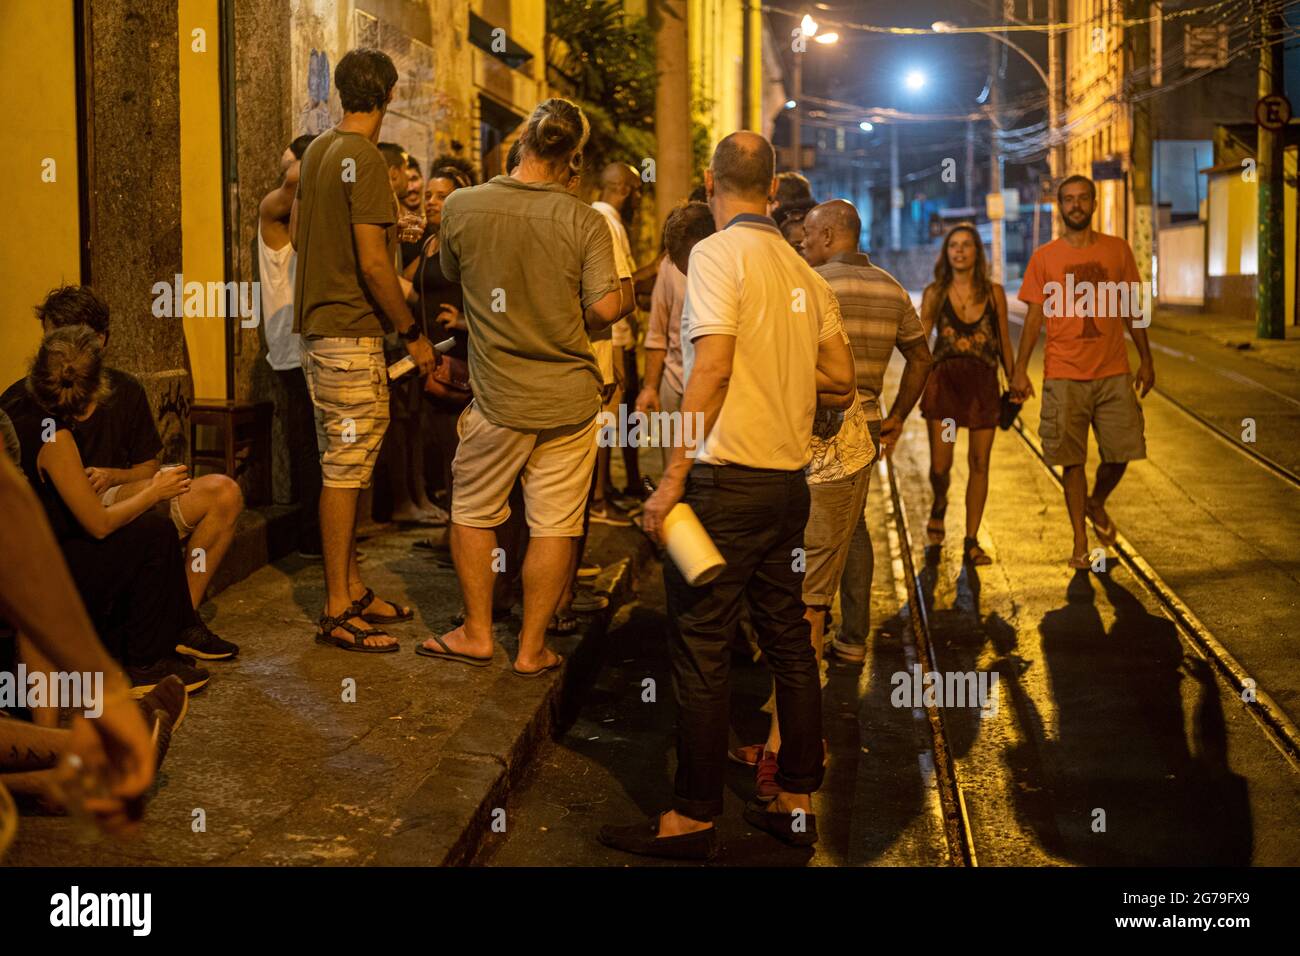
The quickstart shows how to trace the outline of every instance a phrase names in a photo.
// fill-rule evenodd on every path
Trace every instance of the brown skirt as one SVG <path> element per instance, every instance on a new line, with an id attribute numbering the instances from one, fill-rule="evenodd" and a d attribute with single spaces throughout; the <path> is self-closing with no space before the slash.
<path id="1" fill-rule="evenodd" d="M 938 420 L 952 419 L 957 426 L 973 429 L 994 428 L 998 426 L 1000 410 L 1000 393 L 997 369 L 976 358 L 959 356 L 938 362 L 931 372 L 920 404 L 922 416 L 927 419 Z"/>

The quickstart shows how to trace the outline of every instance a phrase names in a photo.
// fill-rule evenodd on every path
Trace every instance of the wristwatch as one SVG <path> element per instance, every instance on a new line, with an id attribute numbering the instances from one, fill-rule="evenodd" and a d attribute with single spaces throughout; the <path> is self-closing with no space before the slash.
<path id="1" fill-rule="evenodd" d="M 413 342 L 420 338 L 423 332 L 418 323 L 413 322 L 409 328 L 405 331 L 398 333 L 401 338 L 408 342 Z"/>

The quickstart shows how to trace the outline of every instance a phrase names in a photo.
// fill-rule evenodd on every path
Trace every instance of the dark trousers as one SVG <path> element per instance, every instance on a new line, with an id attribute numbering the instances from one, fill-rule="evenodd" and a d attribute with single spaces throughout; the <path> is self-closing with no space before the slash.
<path id="1" fill-rule="evenodd" d="M 88 537 L 69 538 L 60 542 L 64 557 L 88 613 L 106 649 L 123 666 L 148 666 L 173 652 L 180 632 L 196 620 L 189 595 L 184 562 L 174 526 L 169 517 L 151 509 L 101 540 Z"/>
<path id="2" fill-rule="evenodd" d="M 627 406 L 630 414 L 641 391 L 637 361 L 637 350 L 633 347 L 625 347 L 623 351 L 624 367 L 624 384 L 623 401 Z M 624 489 L 639 497 L 643 496 L 642 481 L 639 465 L 639 447 L 625 444 L 622 451 L 627 483 Z"/>
<path id="3" fill-rule="evenodd" d="M 302 369 L 276 370 L 287 399 L 281 412 L 283 432 L 288 447 L 290 471 L 291 495 L 290 500 L 300 505 L 300 522 L 299 547 L 319 547 L 319 500 L 322 484 L 319 452 L 316 439 L 314 411 Z"/>
<path id="4" fill-rule="evenodd" d="M 777 781 L 786 792 L 809 793 L 819 788 L 823 778 L 820 680 L 802 598 L 802 574 L 796 570 L 796 549 L 801 549 L 811 500 L 803 473 L 696 464 L 688 476 L 684 497 L 708 532 L 728 565 L 716 579 L 701 588 L 688 585 L 670 559 L 664 563 L 667 609 L 671 630 L 669 654 L 678 706 L 678 762 L 673 809 L 686 816 L 706 822 L 722 812 L 730 704 L 729 681 L 730 644 L 746 601 L 760 646 L 773 673 L 782 742 Z"/>

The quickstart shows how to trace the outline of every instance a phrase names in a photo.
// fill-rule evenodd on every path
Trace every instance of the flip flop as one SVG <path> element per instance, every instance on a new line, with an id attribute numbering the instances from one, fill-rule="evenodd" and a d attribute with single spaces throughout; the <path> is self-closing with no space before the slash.
<path id="1" fill-rule="evenodd" d="M 1109 547 L 1114 545 L 1118 535 L 1118 531 L 1110 517 L 1106 513 L 1104 525 L 1097 515 L 1098 510 L 1089 501 L 1086 505 L 1086 513 L 1092 521 L 1094 528 L 1101 543 Z"/>
<path id="2" fill-rule="evenodd" d="M 367 588 L 362 597 L 353 603 L 352 610 L 356 612 L 351 616 L 359 616 L 368 623 L 377 624 L 383 624 L 396 623 L 411 620 L 414 616 L 413 609 L 388 601 L 397 611 L 397 615 L 383 615 L 366 611 L 377 598 L 372 588 Z"/>
<path id="3" fill-rule="evenodd" d="M 1087 557 L 1076 557 L 1072 556 L 1067 563 L 1071 569 L 1080 570 L 1091 570 L 1091 563 Z"/>
<path id="4" fill-rule="evenodd" d="M 387 645 L 367 645 L 361 642 L 367 637 L 390 636 L 380 628 L 363 629 L 348 622 L 354 616 L 354 608 L 350 608 L 341 615 L 334 617 L 322 616 L 318 622 L 318 630 L 315 636 L 316 643 L 328 646 L 332 646 L 348 651 L 364 653 L 389 653 L 398 651 L 400 646 L 397 642 Z M 338 628 L 342 628 L 352 635 L 352 640 L 336 636 L 332 632 Z"/>
<path id="5" fill-rule="evenodd" d="M 493 661 L 491 657 L 479 657 L 453 651 L 439 635 L 431 635 L 432 639 L 444 650 L 441 652 L 430 649 L 421 644 L 417 644 L 415 648 L 416 654 L 423 656 L 463 663 L 477 667 L 486 667 Z"/>
<path id="6" fill-rule="evenodd" d="M 564 661 L 564 655 L 557 655 L 557 660 L 553 663 L 545 666 L 535 671 L 525 672 L 519 670 L 512 665 L 512 670 L 515 675 L 522 678 L 533 678 L 538 677 L 548 672 L 559 668 Z"/>

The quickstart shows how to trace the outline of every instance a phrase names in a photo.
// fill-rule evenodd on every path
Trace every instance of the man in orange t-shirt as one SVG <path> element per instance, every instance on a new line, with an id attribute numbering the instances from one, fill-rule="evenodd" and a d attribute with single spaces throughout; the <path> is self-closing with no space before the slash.
<path id="1" fill-rule="evenodd" d="M 1094 231 L 1090 226 L 1096 203 L 1095 185 L 1089 178 L 1077 175 L 1066 178 L 1058 189 L 1058 206 L 1065 229 L 1061 237 L 1037 249 L 1030 258 L 1018 297 L 1029 306 L 1010 388 L 1021 399 L 1034 393 L 1026 368 L 1045 319 L 1047 331 L 1039 434 L 1046 462 L 1063 467 L 1063 484 L 1074 537 L 1070 567 L 1083 570 L 1090 566 L 1085 518 L 1091 518 L 1102 544 L 1112 545 L 1118 533 L 1103 505 L 1123 475 L 1127 462 L 1146 457 L 1143 414 L 1138 400 L 1154 386 L 1154 370 L 1145 328 L 1150 318 L 1141 306 L 1151 300 L 1143 288 L 1132 252 L 1125 240 Z M 1086 463 L 1089 426 L 1095 433 L 1101 458 L 1091 495 L 1087 494 Z M 1136 378 L 1130 372 L 1123 327 L 1127 326 L 1141 359 Z"/>

